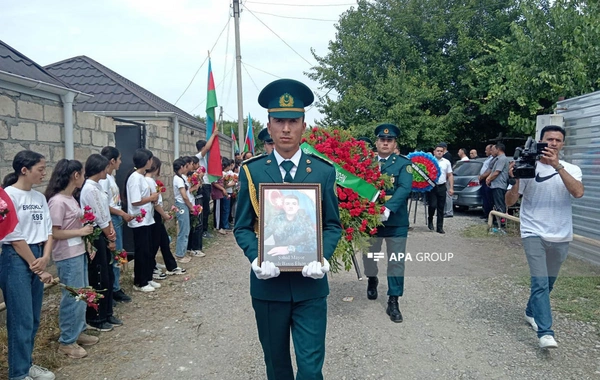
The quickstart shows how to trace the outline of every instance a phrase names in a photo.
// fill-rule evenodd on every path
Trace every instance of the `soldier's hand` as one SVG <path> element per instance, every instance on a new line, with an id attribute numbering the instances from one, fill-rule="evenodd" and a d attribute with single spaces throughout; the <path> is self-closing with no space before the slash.
<path id="1" fill-rule="evenodd" d="M 314 261 L 304 266 L 302 273 L 303 276 L 315 279 L 320 279 L 324 277 L 326 273 L 328 273 L 330 269 L 330 266 L 327 260 L 323 257 L 323 263 L 316 261 Z"/>
<path id="2" fill-rule="evenodd" d="M 261 266 L 258 266 L 258 258 L 255 258 L 251 265 L 253 271 L 258 279 L 265 280 L 279 276 L 280 272 L 279 268 L 275 266 L 272 262 L 266 261 L 262 262 Z"/>
<path id="3" fill-rule="evenodd" d="M 383 214 L 380 214 L 380 218 L 381 222 L 384 222 L 388 220 L 390 215 L 390 210 L 387 208 L 385 208 Z"/>

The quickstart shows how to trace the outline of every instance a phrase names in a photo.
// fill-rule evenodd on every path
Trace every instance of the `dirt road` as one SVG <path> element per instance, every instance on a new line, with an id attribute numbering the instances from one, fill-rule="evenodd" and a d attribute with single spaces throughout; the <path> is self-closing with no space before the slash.
<path id="1" fill-rule="evenodd" d="M 459 231 L 481 221 L 472 215 L 458 214 L 446 222 L 446 236 L 434 233 L 419 225 L 409 235 L 407 250 L 415 254 L 407 266 L 406 291 L 399 304 L 405 318 L 402 324 L 393 324 L 385 313 L 385 277 L 380 276 L 379 299 L 371 302 L 366 299 L 366 281 L 358 282 L 354 271 L 336 274 L 330 277 L 329 311 L 326 358 L 324 370 L 325 379 L 585 379 L 600 378 L 600 339 L 594 326 L 555 315 L 555 329 L 560 349 L 548 351 L 538 349 L 536 335 L 522 319 L 529 289 L 516 281 L 528 270 L 518 238 L 463 238 Z M 207 257 L 192 260 L 189 276 L 172 277 L 162 282 L 163 288 L 151 295 L 135 293 L 133 303 L 119 306 L 117 311 L 126 324 L 100 336 L 101 342 L 89 350 L 89 357 L 73 361 L 56 372 L 57 379 L 215 379 L 234 380 L 265 379 L 261 348 L 258 341 L 248 288 L 249 264 L 231 235 L 216 238 L 206 250 Z M 418 252 L 453 253 L 451 262 L 423 262 L 415 258 Z"/>

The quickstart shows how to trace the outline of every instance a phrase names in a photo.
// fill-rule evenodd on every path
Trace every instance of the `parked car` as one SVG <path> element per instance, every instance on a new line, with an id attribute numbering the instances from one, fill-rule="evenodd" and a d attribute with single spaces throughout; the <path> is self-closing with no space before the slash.
<path id="1" fill-rule="evenodd" d="M 458 161 L 453 169 L 454 179 L 454 193 L 452 197 L 454 206 L 460 208 L 481 207 L 483 203 L 481 195 L 479 191 L 481 187 L 478 177 L 481 169 L 486 158 L 478 158 L 467 161 Z"/>

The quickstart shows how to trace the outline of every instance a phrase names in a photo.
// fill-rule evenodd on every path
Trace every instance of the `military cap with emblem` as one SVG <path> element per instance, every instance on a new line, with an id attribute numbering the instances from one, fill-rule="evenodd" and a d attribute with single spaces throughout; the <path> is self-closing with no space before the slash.
<path id="1" fill-rule="evenodd" d="M 387 124 L 382 124 L 378 125 L 375 129 L 375 135 L 379 138 L 394 138 L 394 139 L 398 137 L 400 133 L 400 129 L 395 125 L 393 124 L 389 124 L 385 123 Z"/>
<path id="2" fill-rule="evenodd" d="M 264 142 L 265 143 L 273 143 L 273 141 L 269 133 L 267 128 L 265 128 L 261 130 L 261 131 L 258 135 L 258 139 Z"/>
<path id="3" fill-rule="evenodd" d="M 303 117 L 305 112 L 305 108 L 314 102 L 314 96 L 310 88 L 298 81 L 291 79 L 279 79 L 267 85 L 259 94 L 258 101 L 261 106 L 267 109 L 270 116 L 275 118 L 290 119 Z"/>

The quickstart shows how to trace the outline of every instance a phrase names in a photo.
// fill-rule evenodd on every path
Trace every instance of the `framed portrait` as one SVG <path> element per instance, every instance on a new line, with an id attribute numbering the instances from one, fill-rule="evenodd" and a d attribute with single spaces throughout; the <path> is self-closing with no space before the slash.
<path id="1" fill-rule="evenodd" d="M 259 264 L 265 261 L 273 262 L 282 272 L 302 271 L 303 267 L 313 261 L 323 261 L 322 235 L 321 184 L 304 183 L 264 183 L 259 185 L 259 203 L 260 207 L 259 216 Z"/>

